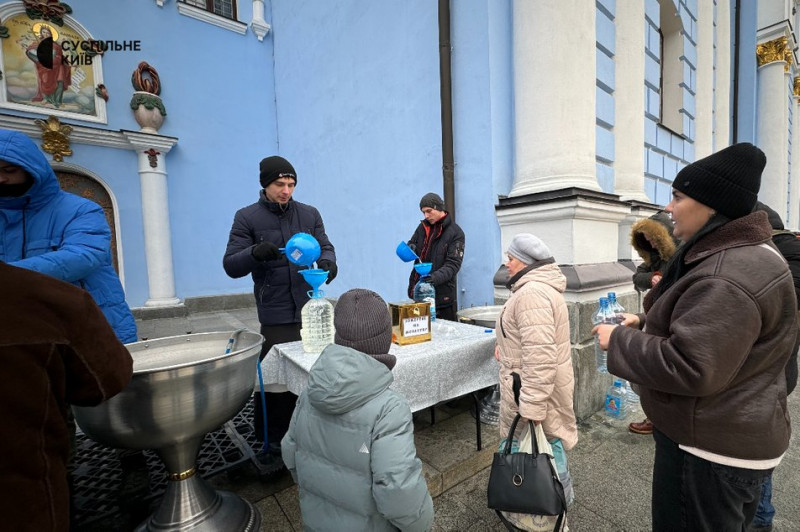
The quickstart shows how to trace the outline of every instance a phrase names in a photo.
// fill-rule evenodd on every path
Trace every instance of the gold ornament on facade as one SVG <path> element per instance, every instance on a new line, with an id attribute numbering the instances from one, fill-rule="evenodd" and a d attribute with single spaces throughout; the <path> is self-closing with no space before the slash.
<path id="1" fill-rule="evenodd" d="M 800 98 L 800 76 L 794 78 L 793 83 L 793 95 L 796 97 Z"/>
<path id="2" fill-rule="evenodd" d="M 758 65 L 759 67 L 777 61 L 786 61 L 791 62 L 791 51 L 787 45 L 787 37 L 784 36 L 764 43 L 758 44 L 756 52 Z"/>
<path id="3" fill-rule="evenodd" d="M 59 162 L 63 161 L 63 157 L 72 155 L 69 138 L 73 128 L 70 126 L 61 124 L 57 117 L 50 115 L 47 120 L 36 120 L 35 122 L 42 130 L 42 150 L 53 155 L 53 160 Z"/>
<path id="4" fill-rule="evenodd" d="M 791 67 L 794 61 L 794 55 L 792 50 L 787 47 L 786 54 L 785 62 L 786 61 L 784 68 L 785 73 L 791 72 L 790 71 Z"/>

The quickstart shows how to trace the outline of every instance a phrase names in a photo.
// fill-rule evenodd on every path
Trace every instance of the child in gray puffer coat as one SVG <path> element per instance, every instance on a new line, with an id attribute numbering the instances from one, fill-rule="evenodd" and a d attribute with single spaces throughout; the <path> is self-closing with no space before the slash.
<path id="1" fill-rule="evenodd" d="M 335 343 L 324 349 L 310 371 L 306 390 L 300 395 L 288 431 L 281 444 L 283 459 L 298 486 L 301 512 L 305 530 L 356 531 L 427 531 L 432 527 L 434 514 L 432 502 L 414 444 L 412 415 L 406 399 L 388 388 L 394 380 L 391 371 L 396 362 L 396 356 L 388 354 L 392 334 L 391 319 L 386 303 L 375 292 L 354 288 L 339 298 L 334 311 Z"/>

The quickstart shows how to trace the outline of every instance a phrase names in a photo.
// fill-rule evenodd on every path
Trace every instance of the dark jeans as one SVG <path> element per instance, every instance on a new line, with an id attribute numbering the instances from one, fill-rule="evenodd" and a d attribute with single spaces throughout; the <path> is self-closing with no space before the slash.
<path id="1" fill-rule="evenodd" d="M 267 421 L 267 439 L 270 444 L 279 445 L 281 440 L 288 430 L 289 425 L 298 397 L 289 391 L 280 393 L 265 393 Z M 300 340 L 301 323 L 279 325 L 261 326 L 260 332 L 265 338 L 259 360 L 263 360 L 269 350 L 276 344 Z M 257 440 L 264 440 L 264 412 L 261 401 L 261 392 L 254 394 L 254 429 Z"/>
<path id="2" fill-rule="evenodd" d="M 754 517 L 761 493 L 761 486 L 772 470 L 755 470 L 726 466 L 708 461 L 681 450 L 676 444 L 655 427 L 653 434 L 656 443 L 652 490 L 652 510 L 653 532 L 689 531 L 740 532 L 745 530 Z"/>
<path id="3" fill-rule="evenodd" d="M 762 486 L 762 490 L 760 499 L 753 523 L 752 523 L 754 527 L 765 528 L 771 525 L 775 514 L 775 510 L 772 504 L 772 477 L 767 478 Z"/>

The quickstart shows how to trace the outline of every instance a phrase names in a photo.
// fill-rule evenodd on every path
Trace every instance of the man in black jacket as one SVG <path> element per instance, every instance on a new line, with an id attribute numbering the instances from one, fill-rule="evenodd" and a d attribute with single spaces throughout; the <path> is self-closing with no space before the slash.
<path id="1" fill-rule="evenodd" d="M 419 207 L 424 216 L 408 244 L 416 253 L 422 262 L 429 262 L 433 263 L 430 279 L 435 288 L 436 296 L 436 317 L 448 320 L 455 321 L 457 308 L 456 277 L 461 267 L 465 244 L 465 234 L 445 209 L 444 202 L 437 194 L 432 192 L 424 195 L 420 201 Z M 413 298 L 413 289 L 420 277 L 413 269 L 409 277 L 408 296 Z"/>
<path id="2" fill-rule="evenodd" d="M 795 290 L 798 301 L 798 309 L 800 313 L 800 242 L 793 232 L 784 229 L 783 221 L 778 213 L 768 206 L 759 201 L 756 205 L 755 210 L 760 210 L 767 213 L 770 224 L 773 228 L 772 241 L 786 260 L 793 278 Z M 748 530 L 753 531 L 771 531 L 775 510 L 772 504 L 772 478 L 770 477 L 762 486 L 761 496 L 754 520 Z M 797 358 L 800 345 L 800 336 L 799 334 L 792 353 L 785 370 L 787 386 L 787 395 L 791 394 L 797 384 L 798 374 L 798 367 Z"/>
<path id="3" fill-rule="evenodd" d="M 308 300 L 309 286 L 298 272 L 300 267 L 289 262 L 284 254 L 279 251 L 294 234 L 301 232 L 312 234 L 320 244 L 321 253 L 316 266 L 328 272 L 327 284 L 337 276 L 337 268 L 334 247 L 326 235 L 322 219 L 315 207 L 292 200 L 297 180 L 295 169 L 287 160 L 279 156 L 271 156 L 260 161 L 260 181 L 261 187 L 259 201 L 239 210 L 235 215 L 222 265 L 230 277 L 239 278 L 251 273 L 253 282 L 261 333 L 265 338 L 261 354 L 261 360 L 274 344 L 300 340 L 301 309 Z M 268 394 L 266 402 L 267 424 L 267 438 L 270 443 L 269 456 L 264 459 L 266 465 L 280 465 L 280 442 L 287 431 L 297 398 L 293 393 L 287 392 Z M 259 440 L 264 436 L 263 415 L 260 396 L 255 394 L 254 427 Z"/>

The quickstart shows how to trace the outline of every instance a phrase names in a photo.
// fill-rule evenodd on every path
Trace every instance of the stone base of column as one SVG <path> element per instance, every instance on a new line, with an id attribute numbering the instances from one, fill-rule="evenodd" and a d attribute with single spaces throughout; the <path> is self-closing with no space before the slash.
<path id="1" fill-rule="evenodd" d="M 181 299 L 177 298 L 151 298 L 145 301 L 144 307 L 158 307 L 177 306 L 182 305 Z"/>

